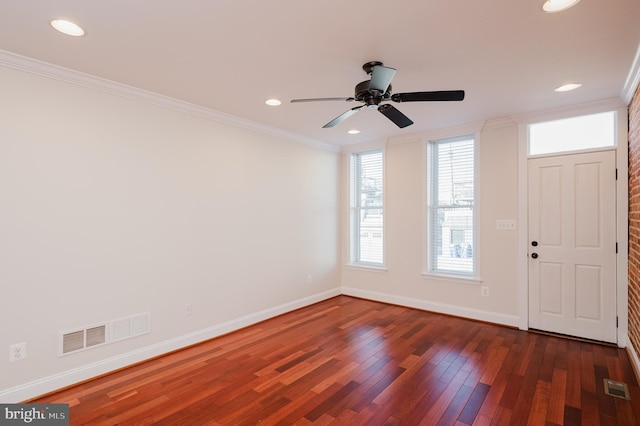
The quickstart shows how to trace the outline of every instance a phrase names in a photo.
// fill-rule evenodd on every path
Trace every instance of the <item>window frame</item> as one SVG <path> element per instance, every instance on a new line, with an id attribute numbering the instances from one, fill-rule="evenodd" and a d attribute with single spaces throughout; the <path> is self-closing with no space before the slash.
<path id="1" fill-rule="evenodd" d="M 606 109 L 603 111 L 599 111 L 568 115 L 569 116 L 550 117 L 529 122 L 526 125 L 526 148 L 527 158 L 575 154 L 575 153 L 594 152 L 606 150 L 614 150 L 618 148 L 618 130 L 617 126 L 618 120 L 618 112 L 614 109 Z M 552 125 L 555 123 L 565 122 L 573 120 L 585 119 L 595 116 L 605 116 L 609 116 L 611 120 L 612 132 L 611 145 L 576 146 L 572 148 L 560 149 L 532 153 L 533 147 L 534 127 L 540 125 Z"/>
<path id="2" fill-rule="evenodd" d="M 373 148 L 364 150 L 349 152 L 349 189 L 348 193 L 349 201 L 349 254 L 348 265 L 351 266 L 384 270 L 386 262 L 385 207 L 386 184 L 385 171 L 385 150 L 382 148 Z M 362 155 L 380 154 L 381 158 L 382 188 L 381 192 L 380 205 L 371 207 L 362 206 L 361 188 L 358 188 L 356 178 L 355 163 L 357 160 L 360 167 Z M 361 222 L 355 219 L 361 216 L 361 212 L 374 209 L 382 211 L 381 231 L 382 245 L 382 262 L 361 261 Z"/>
<path id="3" fill-rule="evenodd" d="M 424 243 L 425 251 L 423 276 L 434 277 L 447 281 L 478 284 L 482 282 L 480 275 L 480 237 L 479 218 L 480 214 L 479 173 L 480 168 L 479 161 L 479 136 L 477 131 L 463 132 L 456 135 L 431 138 L 425 141 L 425 188 L 425 222 Z M 452 270 L 443 268 L 437 269 L 434 264 L 433 257 L 435 248 L 432 243 L 433 216 L 434 208 L 433 204 L 435 185 L 432 167 L 434 159 L 434 146 L 439 143 L 445 143 L 467 140 L 473 140 L 473 187 L 472 218 L 472 270 L 468 272 Z"/>

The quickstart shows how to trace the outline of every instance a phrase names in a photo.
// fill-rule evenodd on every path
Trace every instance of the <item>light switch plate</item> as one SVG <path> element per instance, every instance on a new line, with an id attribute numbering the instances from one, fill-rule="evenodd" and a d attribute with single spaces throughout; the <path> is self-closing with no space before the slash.
<path id="1" fill-rule="evenodd" d="M 516 228 L 516 221 L 514 220 L 496 220 L 496 229 L 499 230 L 515 230 Z"/>

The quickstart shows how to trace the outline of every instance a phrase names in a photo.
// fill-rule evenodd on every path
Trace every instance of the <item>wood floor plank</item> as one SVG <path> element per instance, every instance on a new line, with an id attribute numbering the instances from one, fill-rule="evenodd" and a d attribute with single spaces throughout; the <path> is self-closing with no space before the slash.
<path id="1" fill-rule="evenodd" d="M 581 397 L 582 370 L 580 352 L 579 346 L 580 346 L 579 342 L 569 341 L 567 343 L 568 363 L 566 397 L 566 404 L 577 409 L 581 409 L 582 404 Z"/>
<path id="2" fill-rule="evenodd" d="M 564 413 L 566 389 L 566 382 L 567 374 L 566 370 L 559 368 L 555 368 L 552 377 L 550 393 L 551 397 L 549 401 L 547 416 L 547 420 L 556 424 L 563 424 L 564 420 Z"/>
<path id="3" fill-rule="evenodd" d="M 547 418 L 548 407 L 550 395 L 551 384 L 543 379 L 539 379 L 536 386 L 528 418 L 528 423 L 532 425 L 544 425 Z M 538 376 L 542 378 L 542 375 Z"/>
<path id="4" fill-rule="evenodd" d="M 511 377 L 515 375 L 514 372 L 518 366 L 519 355 L 521 352 L 521 345 L 516 342 L 518 338 L 518 333 L 513 330 L 507 330 L 510 332 L 503 344 L 508 348 L 508 352 L 496 375 L 491 384 L 491 388 L 478 414 L 490 422 L 499 407 L 505 393 Z M 517 393 L 514 397 L 512 407 L 517 399 Z"/>
<path id="5" fill-rule="evenodd" d="M 582 425 L 586 426 L 589 425 L 599 425 L 600 421 L 600 417 L 599 408 L 597 405 L 597 398 L 595 394 L 591 392 L 587 389 L 583 389 L 582 396 L 581 394 L 582 402 L 582 407 L 581 411 L 582 415 Z"/>
<path id="6" fill-rule="evenodd" d="M 635 425 L 640 421 L 640 390 L 625 350 L 534 333 L 345 296 L 339 296 L 255 325 L 43 397 L 29 402 L 70 404 L 71 425 L 332 425 L 472 425 L 542 424 L 549 425 L 606 424 Z M 631 401 L 604 395 L 604 377 L 628 383 L 632 397 Z"/>
<path id="7" fill-rule="evenodd" d="M 524 377 L 521 390 L 513 412 L 512 419 L 513 423 L 520 423 L 525 424 L 531 412 L 531 407 L 535 400 L 536 392 L 538 388 L 539 378 L 545 364 L 545 358 L 544 356 L 549 338 L 548 336 L 536 336 L 534 345 L 530 354 L 528 365 L 527 373 Z M 526 412 L 527 407 L 529 407 L 529 413 Z"/>
<path id="8" fill-rule="evenodd" d="M 469 373 L 458 369 L 456 375 L 450 379 L 444 380 L 444 376 L 441 381 L 447 386 L 433 403 L 429 405 L 425 403 L 417 404 L 416 408 L 409 414 L 409 418 L 421 419 L 415 424 L 430 426 L 436 424 L 442 417 L 453 400 L 455 396 L 459 394 L 465 380 Z"/>
<path id="9" fill-rule="evenodd" d="M 514 424 L 511 419 L 513 413 L 512 409 L 500 406 L 496 411 L 493 416 L 491 422 L 491 426 L 499 426 L 510 425 Z"/>
<path id="10" fill-rule="evenodd" d="M 482 383 L 479 383 L 474 390 L 463 410 L 459 417 L 459 421 L 468 424 L 473 424 L 474 421 L 481 407 L 488 392 L 489 392 L 490 386 Z"/>
<path id="11" fill-rule="evenodd" d="M 592 351 L 587 348 L 582 348 L 580 352 L 581 362 L 581 375 L 582 379 L 581 382 L 581 387 L 583 392 L 588 392 L 592 394 L 596 394 L 596 383 L 595 370 L 594 359 Z"/>
<path id="12" fill-rule="evenodd" d="M 395 383 L 397 378 L 406 371 L 404 368 L 395 366 L 394 363 L 387 363 L 384 368 L 370 375 L 368 379 L 364 381 L 358 390 L 354 392 L 352 400 L 349 405 L 349 408 L 357 412 L 359 412 L 367 406 L 371 404 L 376 397 L 393 383 Z"/>
<path id="13" fill-rule="evenodd" d="M 453 424 L 459 416 L 466 405 L 473 392 L 473 388 L 466 386 L 463 384 L 460 388 L 458 392 L 454 397 L 443 414 L 437 421 L 436 425 L 441 426 L 445 426 Z"/>
<path id="14" fill-rule="evenodd" d="M 352 381 L 342 387 L 335 393 L 321 402 L 310 411 L 304 415 L 305 418 L 313 422 L 319 419 L 323 414 L 333 412 L 337 417 L 346 405 L 345 399 L 360 386 L 360 383 Z"/>

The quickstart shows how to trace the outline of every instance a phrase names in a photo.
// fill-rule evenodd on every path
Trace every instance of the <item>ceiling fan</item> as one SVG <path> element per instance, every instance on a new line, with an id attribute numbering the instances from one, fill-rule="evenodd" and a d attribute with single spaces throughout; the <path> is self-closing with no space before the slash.
<path id="1" fill-rule="evenodd" d="M 355 85 L 355 97 L 339 98 L 341 97 L 325 98 L 293 99 L 291 103 L 326 101 L 357 101 L 363 103 L 346 111 L 323 126 L 323 128 L 329 128 L 335 126 L 365 107 L 375 108 L 399 127 L 403 128 L 413 124 L 413 121 L 393 106 L 384 102 L 390 101 L 397 102 L 461 101 L 464 99 L 465 94 L 464 90 L 437 91 L 398 93 L 392 93 L 391 81 L 396 73 L 396 69 L 383 66 L 383 62 L 371 61 L 364 64 L 362 68 L 372 78 Z"/>

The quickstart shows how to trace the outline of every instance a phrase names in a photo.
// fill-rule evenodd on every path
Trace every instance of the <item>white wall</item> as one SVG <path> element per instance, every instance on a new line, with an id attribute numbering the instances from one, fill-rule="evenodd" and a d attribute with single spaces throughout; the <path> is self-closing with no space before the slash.
<path id="1" fill-rule="evenodd" d="M 339 154 L 140 101 L 0 66 L 0 325 L 0 401 L 23 399 L 168 350 L 340 293 L 338 202 Z M 142 336 L 58 358 L 58 332 L 148 311 L 152 316 L 152 332 Z M 27 342 L 27 359 L 9 364 L 6 354 L 9 344 Z M 185 305 L 193 304 L 193 316 L 185 316 Z"/>
<path id="2" fill-rule="evenodd" d="M 496 231 L 496 219 L 518 220 L 518 126 L 508 119 L 400 138 L 364 146 L 351 146 L 342 153 L 294 142 L 277 134 L 215 120 L 186 108 L 183 112 L 120 91 L 98 90 L 83 77 L 74 83 L 4 66 L 0 56 L 0 352 L 15 343 L 27 342 L 27 359 L 12 363 L 0 356 L 0 402 L 17 402 L 255 322 L 340 293 L 515 326 L 521 325 L 518 249 L 518 231 Z M 478 131 L 479 281 L 464 282 L 425 275 L 425 141 Z M 348 218 L 348 152 L 376 148 L 385 148 L 385 209 L 386 265 L 382 271 L 348 266 Z M 151 311 L 152 333 L 58 358 L 58 332 Z M 185 305 L 193 304 L 193 315 L 185 316 Z M 480 296 L 481 285 L 489 288 L 489 297 Z"/>
<path id="3" fill-rule="evenodd" d="M 473 133 L 474 126 L 389 141 L 378 145 L 385 148 L 385 215 L 386 261 L 385 270 L 374 270 L 348 266 L 348 253 L 345 253 L 342 281 L 344 293 L 373 299 L 515 326 L 518 326 L 518 235 L 516 230 L 496 230 L 496 220 L 516 220 L 518 216 L 518 129 L 515 122 L 497 122 L 482 129 L 478 125 L 478 174 L 477 212 L 479 216 L 479 271 L 481 282 L 444 279 L 425 275 L 425 225 L 426 157 L 425 142 L 431 139 L 460 136 Z M 352 146 L 345 150 L 341 167 L 342 179 L 343 221 L 348 224 L 348 181 L 349 153 L 361 149 L 372 149 L 373 144 L 361 147 Z M 348 226 L 343 229 L 342 241 L 345 248 L 348 241 Z M 489 297 L 481 297 L 480 286 L 489 287 Z"/>

